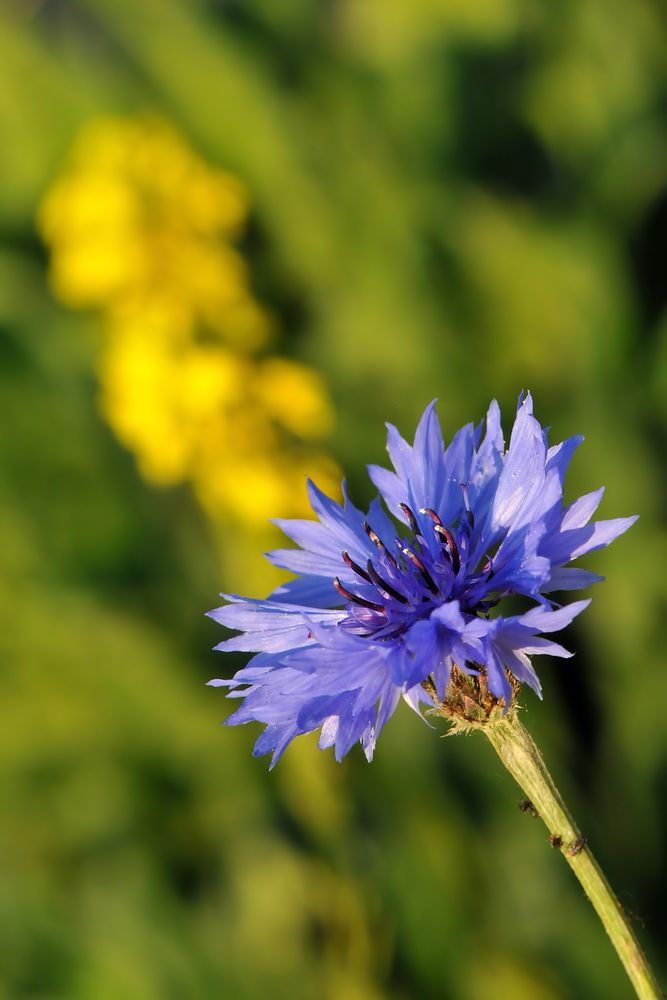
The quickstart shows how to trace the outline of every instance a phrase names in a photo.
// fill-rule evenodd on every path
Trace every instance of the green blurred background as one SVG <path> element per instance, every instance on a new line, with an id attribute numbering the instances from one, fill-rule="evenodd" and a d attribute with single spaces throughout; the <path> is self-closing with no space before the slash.
<path id="1" fill-rule="evenodd" d="M 527 722 L 665 981 L 667 815 L 665 446 L 667 438 L 667 11 L 658 0 L 137 0 L 2 0 L 0 7 L 0 528 L 2 540 L 0 785 L 0 997 L 12 998 L 324 998 L 328 1000 L 628 998 L 623 972 L 565 863 L 547 846 L 544 828 L 515 807 L 520 795 L 480 737 L 442 741 L 405 708 L 386 728 L 372 767 L 355 751 L 339 766 L 308 737 L 292 747 L 273 773 L 249 754 L 258 729 L 219 730 L 229 705 L 203 682 L 242 663 L 208 652 L 221 633 L 203 614 L 224 587 L 262 595 L 276 582 L 259 555 L 272 541 L 267 518 L 303 512 L 305 468 L 331 483 L 343 467 L 359 504 L 371 498 L 363 464 L 384 459 L 383 420 L 392 419 L 410 434 L 425 403 L 437 395 L 446 436 L 498 398 L 509 421 L 520 388 L 530 387 L 553 440 L 587 434 L 568 483 L 573 495 L 607 484 L 603 515 L 642 514 L 629 535 L 587 562 L 609 578 L 565 641 L 578 652 L 573 662 L 543 661 L 544 705 L 526 694 Z"/>

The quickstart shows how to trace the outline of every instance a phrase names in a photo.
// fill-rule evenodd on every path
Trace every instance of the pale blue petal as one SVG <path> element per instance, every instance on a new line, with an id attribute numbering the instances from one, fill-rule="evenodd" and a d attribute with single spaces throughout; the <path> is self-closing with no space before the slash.
<path id="1" fill-rule="evenodd" d="M 574 453 L 584 440 L 583 435 L 576 435 L 548 449 L 546 460 L 546 467 L 547 471 L 553 469 L 557 470 L 559 478 L 562 483 Z"/>
<path id="2" fill-rule="evenodd" d="M 597 490 L 583 496 L 572 503 L 565 512 L 561 524 L 561 530 L 566 530 L 579 528 L 586 525 L 597 509 L 604 493 L 604 486 Z"/>
<path id="3" fill-rule="evenodd" d="M 341 595 L 333 588 L 333 577 L 303 576 L 296 579 L 288 581 L 281 585 L 271 594 L 270 599 L 289 604 L 304 605 L 316 608 L 332 608 L 341 604 Z M 343 581 L 349 579 L 347 575 L 337 571 L 337 574 Z"/>
<path id="4" fill-rule="evenodd" d="M 550 632 L 558 631 L 570 624 L 590 603 L 590 599 L 571 603 L 559 609 L 551 610 L 540 607 L 536 607 L 519 617 L 517 621 L 523 625 L 535 631 Z"/>
<path id="5" fill-rule="evenodd" d="M 540 587 L 542 593 L 580 589 L 584 589 L 596 583 L 604 581 L 604 577 L 582 569 L 569 567 L 557 567 L 551 571 L 548 581 Z"/>
<path id="6" fill-rule="evenodd" d="M 546 452 L 542 429 L 537 421 L 532 415 L 532 401 L 529 394 L 519 408 L 512 432 L 509 449 L 505 459 L 493 505 L 492 523 L 494 528 L 509 527 L 520 514 L 523 507 L 535 498 L 544 483 Z"/>
<path id="7" fill-rule="evenodd" d="M 553 544 L 550 548 L 550 555 L 555 563 L 562 563 L 573 560 L 587 553 L 608 545 L 632 526 L 638 520 L 636 516 L 603 521 L 598 521 L 584 527 L 563 532 L 555 539 Z"/>

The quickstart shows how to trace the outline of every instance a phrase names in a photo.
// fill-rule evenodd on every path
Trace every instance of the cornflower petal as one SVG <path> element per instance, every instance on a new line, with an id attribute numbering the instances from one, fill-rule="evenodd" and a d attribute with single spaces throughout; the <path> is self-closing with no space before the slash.
<path id="1" fill-rule="evenodd" d="M 544 482 L 546 451 L 543 431 L 532 412 L 532 399 L 529 393 L 519 407 L 511 436 L 509 449 L 505 457 L 493 505 L 492 523 L 495 528 L 508 528 L 520 518 L 523 511 L 538 494 Z"/>

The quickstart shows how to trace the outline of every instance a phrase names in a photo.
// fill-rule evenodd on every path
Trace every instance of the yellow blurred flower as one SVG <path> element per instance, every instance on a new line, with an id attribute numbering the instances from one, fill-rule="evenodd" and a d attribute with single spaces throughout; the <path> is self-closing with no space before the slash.
<path id="1" fill-rule="evenodd" d="M 142 472 L 149 481 L 164 485 L 178 482 L 191 477 L 196 464 L 195 453 L 201 435 L 226 433 L 220 424 L 220 417 L 243 404 L 244 386 L 253 372 L 249 360 L 220 345 L 203 346 L 188 342 L 180 343 L 159 330 L 147 328 L 140 337 L 132 326 L 115 330 L 108 340 L 100 365 L 101 403 L 103 412 L 121 442 L 135 453 Z"/>
<path id="2" fill-rule="evenodd" d="M 55 295 L 68 306 L 100 308 L 106 320 L 106 340 L 99 360 L 100 402 L 103 414 L 124 446 L 133 452 L 144 478 L 161 486 L 190 481 L 202 505 L 213 517 L 231 516 L 246 530 L 265 525 L 269 509 L 290 515 L 307 514 L 306 469 L 331 493 L 338 492 L 338 469 L 314 444 L 331 430 L 334 415 L 323 378 L 305 364 L 283 357 L 258 355 L 272 334 L 271 321 L 250 292 L 246 262 L 232 242 L 240 233 L 248 212 L 248 198 L 238 179 L 206 164 L 170 125 L 157 119 L 108 118 L 93 122 L 80 134 L 64 171 L 47 193 L 39 213 L 39 229 L 51 250 L 50 279 Z"/>
<path id="3" fill-rule="evenodd" d="M 99 307 L 113 310 L 128 302 L 138 309 L 158 295 L 191 316 L 193 322 L 202 321 L 239 346 L 251 350 L 267 342 L 271 324 L 251 299 L 244 260 L 229 241 L 240 233 L 248 212 L 247 196 L 238 178 L 211 167 L 195 154 L 172 127 L 159 119 L 108 118 L 90 122 L 77 140 L 63 175 L 52 185 L 41 206 L 38 221 L 41 234 L 52 250 L 50 277 L 55 296 L 72 307 Z M 237 316 L 241 322 L 240 332 L 234 328 Z"/>
<path id="4" fill-rule="evenodd" d="M 319 438 L 327 434 L 332 428 L 334 417 L 322 377 L 313 370 L 300 363 L 280 357 L 272 357 L 260 363 L 255 380 L 255 389 L 259 405 L 294 434 L 306 438 Z"/>

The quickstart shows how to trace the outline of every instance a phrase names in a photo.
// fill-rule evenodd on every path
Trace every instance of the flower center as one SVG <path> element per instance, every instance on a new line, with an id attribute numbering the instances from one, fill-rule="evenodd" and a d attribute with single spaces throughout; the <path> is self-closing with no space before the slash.
<path id="1" fill-rule="evenodd" d="M 377 557 L 360 566 L 346 551 L 342 552 L 342 560 L 359 581 L 352 591 L 336 577 L 332 584 L 347 603 L 348 616 L 339 623 L 340 627 L 355 634 L 376 639 L 390 639 L 399 635 L 415 621 L 428 616 L 434 608 L 452 599 L 458 599 L 467 612 L 478 613 L 465 595 L 481 577 L 466 579 L 466 559 L 472 528 L 471 518 L 457 529 L 458 539 L 432 508 L 421 508 L 419 512 L 433 522 L 433 536 L 426 539 L 412 509 L 406 504 L 400 504 L 413 536 L 410 540 L 396 536 L 394 541 L 395 555 L 366 521 L 362 527 L 377 549 Z M 491 568 L 490 561 L 484 568 L 483 575 L 488 577 Z"/>

